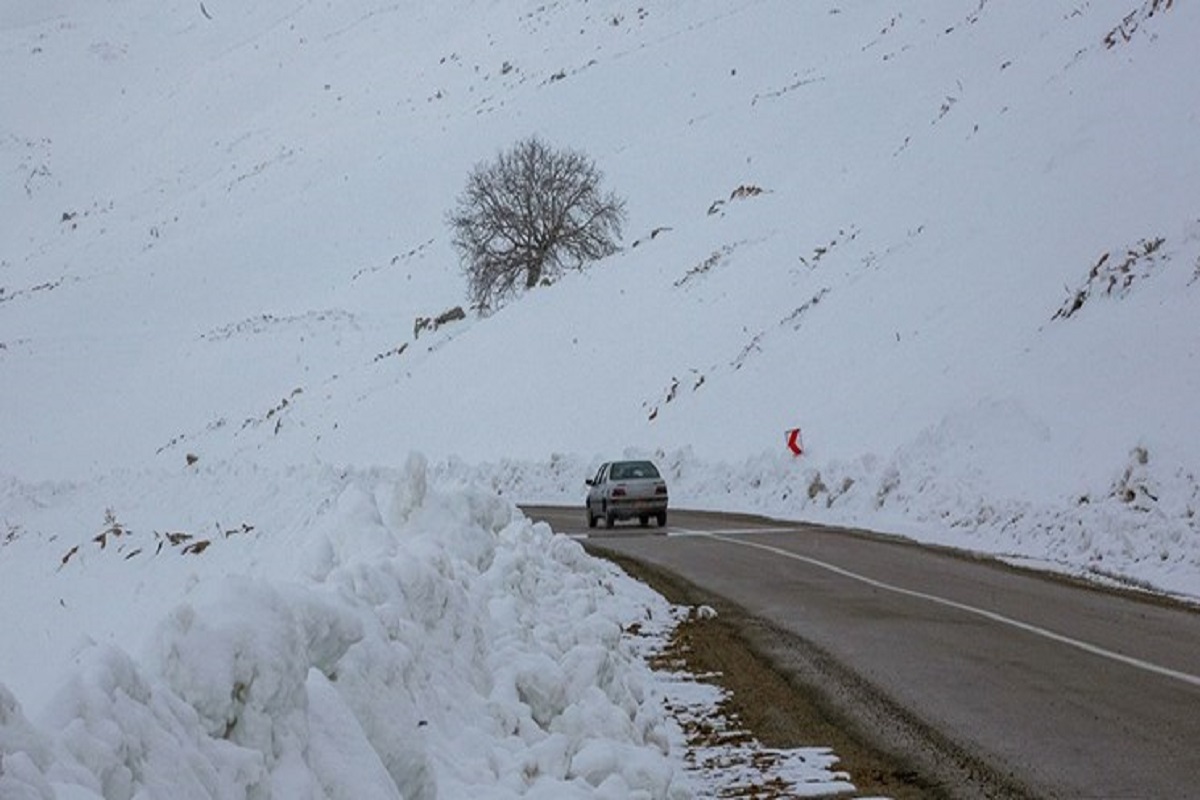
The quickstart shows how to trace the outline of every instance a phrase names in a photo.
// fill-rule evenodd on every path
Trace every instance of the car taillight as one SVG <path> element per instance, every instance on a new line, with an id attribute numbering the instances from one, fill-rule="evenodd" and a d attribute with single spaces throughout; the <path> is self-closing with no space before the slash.
<path id="1" fill-rule="evenodd" d="M 655 490 L 655 494 L 664 496 L 668 494 L 666 485 L 658 485 Z"/>
<path id="2" fill-rule="evenodd" d="M 612 497 L 623 497 L 627 494 L 625 486 L 617 486 L 612 489 L 611 494 Z"/>

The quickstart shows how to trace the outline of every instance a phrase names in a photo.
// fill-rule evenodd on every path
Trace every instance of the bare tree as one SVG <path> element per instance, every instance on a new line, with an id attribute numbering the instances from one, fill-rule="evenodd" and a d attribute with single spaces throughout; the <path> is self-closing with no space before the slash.
<path id="1" fill-rule="evenodd" d="M 520 291 L 554 279 L 566 269 L 582 269 L 586 263 L 616 252 L 625 215 L 624 202 L 611 193 L 601 193 L 602 175 L 588 157 L 573 150 L 555 150 L 535 136 L 521 141 L 489 163 L 482 163 L 475 166 L 448 220 L 468 278 L 471 303 L 484 310 Z"/>

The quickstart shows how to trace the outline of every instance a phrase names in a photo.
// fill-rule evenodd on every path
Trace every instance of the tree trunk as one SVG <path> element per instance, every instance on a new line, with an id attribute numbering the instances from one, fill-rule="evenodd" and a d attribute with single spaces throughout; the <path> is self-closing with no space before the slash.
<path id="1" fill-rule="evenodd" d="M 526 288 L 531 289 L 536 287 L 541 279 L 542 271 L 542 265 L 540 261 L 529 263 L 526 274 Z"/>

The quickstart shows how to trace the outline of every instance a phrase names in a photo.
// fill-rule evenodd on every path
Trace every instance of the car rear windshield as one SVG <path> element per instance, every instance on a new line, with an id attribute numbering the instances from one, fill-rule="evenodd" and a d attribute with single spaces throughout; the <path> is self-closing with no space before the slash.
<path id="1" fill-rule="evenodd" d="M 659 474 L 656 468 L 651 462 L 645 461 L 637 462 L 619 462 L 614 464 L 611 470 L 611 480 L 649 479 L 658 478 Z"/>

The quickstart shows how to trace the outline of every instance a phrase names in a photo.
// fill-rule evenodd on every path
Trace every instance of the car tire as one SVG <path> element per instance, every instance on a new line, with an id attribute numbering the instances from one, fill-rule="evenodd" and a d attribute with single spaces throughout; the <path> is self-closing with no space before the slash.
<path id="1" fill-rule="evenodd" d="M 644 514 L 639 516 L 639 522 L 641 527 L 647 527 L 649 523 L 649 516 Z"/>
<path id="2" fill-rule="evenodd" d="M 657 521 L 658 527 L 665 527 L 667 523 L 667 512 L 663 511 L 658 513 L 657 517 Z"/>
<path id="3" fill-rule="evenodd" d="M 612 529 L 615 525 L 616 521 L 616 517 L 615 513 L 610 510 L 605 513 L 606 524 L 607 528 Z"/>
<path id="4" fill-rule="evenodd" d="M 591 509 L 589 504 L 585 509 L 586 513 L 588 528 L 595 528 L 597 524 L 597 518 L 592 514 Z"/>

